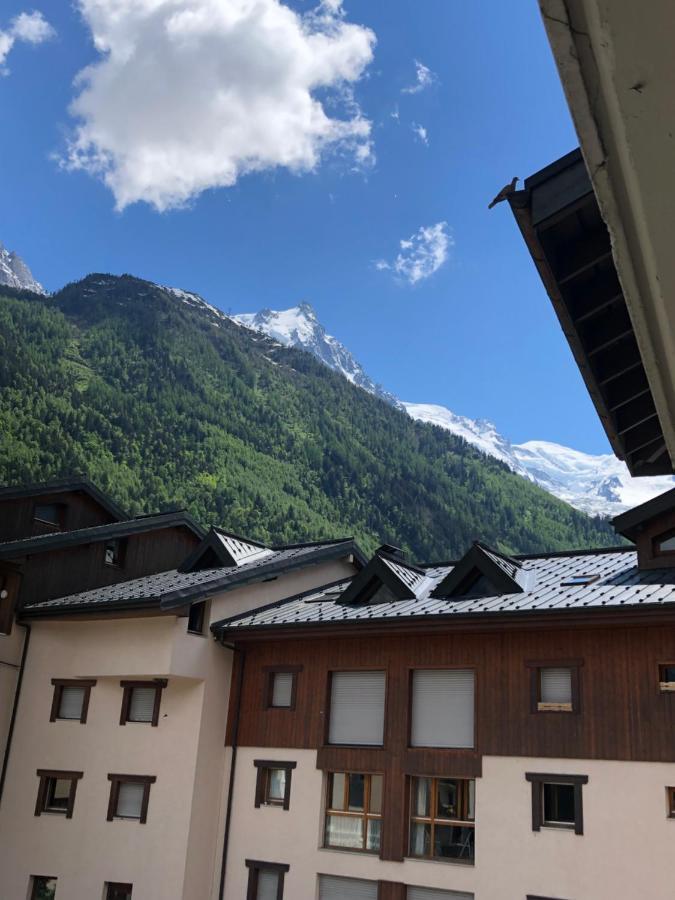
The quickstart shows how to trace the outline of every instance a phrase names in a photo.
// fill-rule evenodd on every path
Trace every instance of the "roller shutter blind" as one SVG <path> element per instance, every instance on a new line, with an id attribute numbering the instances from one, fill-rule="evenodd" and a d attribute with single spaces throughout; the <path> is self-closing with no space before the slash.
<path id="1" fill-rule="evenodd" d="M 125 782 L 120 782 L 119 787 L 116 815 L 122 817 L 140 818 L 145 788 L 145 785 L 141 783 Z"/>
<path id="2" fill-rule="evenodd" d="M 128 721 L 141 722 L 151 722 L 153 718 L 153 714 L 157 689 L 153 687 L 136 687 L 132 689 L 128 717 Z"/>
<path id="3" fill-rule="evenodd" d="M 452 670 L 417 670 L 413 671 L 411 742 L 413 746 L 427 747 L 470 748 L 474 746 L 474 670 Z"/>
<path id="4" fill-rule="evenodd" d="M 294 674 L 278 672 L 273 674 L 272 707 L 290 707 L 291 703 L 293 682 Z"/>
<path id="5" fill-rule="evenodd" d="M 406 900 L 474 900 L 474 893 L 441 890 L 422 887 L 408 886 L 406 896 Z"/>
<path id="6" fill-rule="evenodd" d="M 333 672 L 331 680 L 331 700 L 329 734 L 329 744 L 382 745 L 384 728 L 385 682 L 385 672 Z"/>
<path id="7" fill-rule="evenodd" d="M 258 873 L 257 880 L 257 887 L 256 900 L 277 900 L 279 874 L 274 871 L 261 869 Z"/>
<path id="8" fill-rule="evenodd" d="M 572 696 L 571 671 L 569 668 L 547 668 L 540 669 L 540 694 L 542 703 L 572 703 Z"/>
<path id="9" fill-rule="evenodd" d="M 377 900 L 378 892 L 378 882 L 358 879 L 345 878 L 333 876 L 321 875 L 319 881 L 319 900 Z"/>
<path id="10" fill-rule="evenodd" d="M 72 686 L 64 686 L 61 690 L 61 695 L 58 713 L 58 718 L 79 720 L 81 717 L 85 693 L 85 689 L 80 687 Z"/>

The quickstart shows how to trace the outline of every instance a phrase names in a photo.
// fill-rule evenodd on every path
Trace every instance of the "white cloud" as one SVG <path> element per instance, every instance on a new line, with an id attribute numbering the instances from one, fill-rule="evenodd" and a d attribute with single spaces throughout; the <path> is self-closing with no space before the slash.
<path id="1" fill-rule="evenodd" d="M 417 137 L 423 144 L 428 146 L 429 143 L 427 130 L 424 126 L 414 123 L 411 126 L 413 131 Z"/>
<path id="2" fill-rule="evenodd" d="M 55 31 L 39 10 L 30 13 L 22 12 L 11 20 L 9 26 L 6 30 L 0 30 L 0 75 L 8 75 L 8 70 L 5 65 L 9 53 L 17 42 L 24 42 L 37 45 L 55 36 Z"/>
<path id="3" fill-rule="evenodd" d="M 414 85 L 402 88 L 402 93 L 411 94 L 416 94 L 431 86 L 437 81 L 437 77 L 429 68 L 419 61 L 415 59 L 416 79 Z"/>
<path id="4" fill-rule="evenodd" d="M 114 194 L 117 209 L 142 200 L 161 210 L 182 205 L 207 189 L 234 185 L 243 174 L 282 167 L 297 173 L 314 169 L 328 149 L 351 154 L 359 165 L 372 161 L 371 124 L 356 105 L 351 90 L 372 59 L 375 36 L 367 27 L 347 22 L 339 0 L 325 0 L 304 16 L 275 0 L 99 0 L 77 0 L 101 58 L 78 74 L 79 93 L 70 107 L 77 124 L 62 164 L 68 168 L 84 170 L 102 179 Z"/>
<path id="5" fill-rule="evenodd" d="M 454 245 L 454 240 L 447 230 L 447 222 L 443 221 L 430 226 L 422 226 L 409 238 L 400 240 L 400 250 L 395 259 L 391 262 L 381 259 L 374 261 L 375 268 L 380 271 L 390 270 L 411 284 L 415 284 L 420 281 L 429 277 L 441 267 L 447 260 L 450 250 Z"/>
<path id="6" fill-rule="evenodd" d="M 390 114 L 390 117 L 398 123 L 400 120 L 400 114 L 398 105 L 396 105 L 393 110 Z"/>

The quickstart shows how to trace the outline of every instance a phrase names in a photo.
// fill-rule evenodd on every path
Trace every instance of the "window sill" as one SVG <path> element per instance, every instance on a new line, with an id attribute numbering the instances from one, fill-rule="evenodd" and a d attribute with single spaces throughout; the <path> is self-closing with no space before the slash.
<path id="1" fill-rule="evenodd" d="M 319 847 L 320 850 L 325 851 L 334 852 L 342 854 L 347 853 L 355 854 L 361 856 L 375 857 L 378 858 L 381 852 L 381 849 L 373 850 L 368 850 L 355 848 L 327 846 L 324 845 Z"/>
<path id="2" fill-rule="evenodd" d="M 675 682 L 659 682 L 659 688 L 660 692 L 665 693 L 675 692 Z"/>
<path id="3" fill-rule="evenodd" d="M 570 713 L 575 712 L 571 703 L 549 703 L 539 702 L 537 705 L 537 712 L 566 712 Z"/>
<path id="4" fill-rule="evenodd" d="M 471 867 L 475 866 L 475 859 L 444 858 L 432 858 L 407 855 L 404 860 L 417 862 L 430 863 L 435 863 L 443 865 L 459 865 L 463 867 Z"/>
<path id="5" fill-rule="evenodd" d="M 546 822 L 542 822 L 541 827 L 542 830 L 546 829 L 554 831 L 567 831 L 575 833 L 575 823 L 564 823 Z"/>

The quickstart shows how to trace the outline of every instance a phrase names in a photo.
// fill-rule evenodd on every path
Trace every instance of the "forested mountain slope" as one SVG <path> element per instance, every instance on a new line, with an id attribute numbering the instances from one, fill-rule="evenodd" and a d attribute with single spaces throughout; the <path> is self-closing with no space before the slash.
<path id="1" fill-rule="evenodd" d="M 584 516 L 441 428 L 419 422 L 355 386 L 302 351 L 286 348 L 233 322 L 195 299 L 134 278 L 92 275 L 48 298 L 0 287 L 0 484 L 27 482 L 84 472 L 131 512 L 186 506 L 198 519 L 265 541 L 286 541 L 354 534 L 367 550 L 384 540 L 400 545 L 418 559 L 450 558 L 461 553 L 475 537 L 508 551 L 533 551 L 617 543 L 608 524 Z"/>

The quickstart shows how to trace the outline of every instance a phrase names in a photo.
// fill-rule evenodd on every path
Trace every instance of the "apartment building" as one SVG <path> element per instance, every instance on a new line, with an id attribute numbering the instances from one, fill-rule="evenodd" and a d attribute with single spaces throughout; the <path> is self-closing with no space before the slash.
<path id="1" fill-rule="evenodd" d="M 392 547 L 380 549 L 358 575 L 213 624 L 216 635 L 234 646 L 237 692 L 230 702 L 229 739 L 235 748 L 231 819 L 226 848 L 225 900 L 627 900 L 638 897 L 662 900 L 673 897 L 675 796 L 675 490 L 616 519 L 617 532 L 638 544 L 605 550 L 509 557 L 477 542 L 457 564 L 413 566 Z"/>

